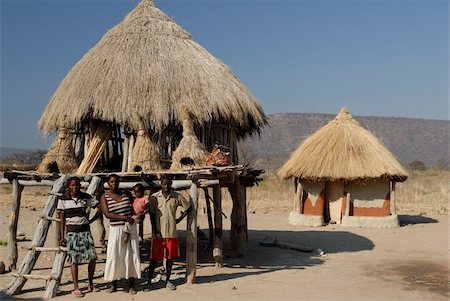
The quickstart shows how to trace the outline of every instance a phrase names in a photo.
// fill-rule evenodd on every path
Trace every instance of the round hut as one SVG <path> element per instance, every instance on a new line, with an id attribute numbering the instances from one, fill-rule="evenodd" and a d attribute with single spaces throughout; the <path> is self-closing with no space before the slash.
<path id="1" fill-rule="evenodd" d="M 291 156 L 278 172 L 279 176 L 284 179 L 294 178 L 295 190 L 294 209 L 289 218 L 290 224 L 315 226 L 319 226 L 330 223 L 342 224 L 342 226 L 365 227 L 393 227 L 398 226 L 398 219 L 395 210 L 395 183 L 405 181 L 408 176 L 406 172 L 390 151 L 385 148 L 377 138 L 353 119 L 346 108 L 342 108 L 338 115 L 326 125 L 305 140 Z"/>
<path id="2" fill-rule="evenodd" d="M 216 143 L 229 146 L 231 150 L 231 163 L 238 163 L 236 144 L 238 140 L 259 131 L 267 122 L 261 106 L 257 100 L 233 74 L 229 68 L 192 39 L 191 35 L 155 6 L 151 0 L 143 0 L 121 22 L 106 33 L 103 37 L 68 73 L 55 92 L 39 120 L 39 127 L 44 134 L 50 135 L 64 128 L 70 132 L 75 150 L 75 155 L 79 162 L 78 173 L 97 171 L 132 171 L 158 167 L 170 167 L 173 153 L 183 137 L 183 107 L 189 116 L 196 136 L 209 152 Z M 133 151 L 136 144 L 141 149 L 151 148 L 151 157 L 160 162 L 148 163 L 148 151 Z M 137 162 L 147 162 L 142 167 Z"/>

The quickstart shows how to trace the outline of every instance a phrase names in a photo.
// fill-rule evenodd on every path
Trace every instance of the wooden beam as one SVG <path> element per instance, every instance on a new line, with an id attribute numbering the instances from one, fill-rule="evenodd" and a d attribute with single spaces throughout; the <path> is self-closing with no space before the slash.
<path id="1" fill-rule="evenodd" d="M 390 213 L 391 215 L 395 215 L 396 214 L 395 195 L 395 186 L 396 182 L 394 181 L 390 181 Z"/>
<path id="2" fill-rule="evenodd" d="M 188 214 L 187 221 L 186 244 L 186 284 L 194 284 L 196 275 L 197 253 L 197 219 L 198 197 L 198 188 L 196 183 L 193 183 L 190 189 L 189 194 L 190 199 L 191 203 L 191 209 Z"/>
<path id="3" fill-rule="evenodd" d="M 127 167 L 126 171 L 132 171 L 132 156 L 134 147 L 135 139 L 134 135 L 130 135 L 129 137 L 128 152 L 128 158 Z"/>
<path id="4" fill-rule="evenodd" d="M 10 214 L 10 220 L 8 241 L 9 251 L 9 270 L 15 270 L 18 258 L 17 239 L 16 241 L 17 233 L 17 227 L 20 209 L 21 197 L 22 192 L 24 187 L 20 185 L 18 179 L 13 179 L 12 182 L 13 187 L 12 188 L 12 206 Z"/>
<path id="5" fill-rule="evenodd" d="M 241 185 L 237 177 L 235 181 L 229 188 L 229 190 L 233 203 L 231 218 L 231 223 L 230 238 L 232 247 L 238 257 L 245 255 L 246 251 L 246 245 L 245 222 L 245 205 L 242 203 L 245 202 L 245 193 L 242 192 L 242 189 L 245 189 L 245 186 Z"/>
<path id="6" fill-rule="evenodd" d="M 21 249 L 30 250 L 32 250 L 40 252 L 52 252 L 67 251 L 67 248 L 65 247 L 60 247 L 62 246 L 56 247 L 33 247 L 29 246 L 29 247 L 22 246 Z"/>
<path id="7" fill-rule="evenodd" d="M 48 233 L 48 229 L 50 224 L 50 221 L 44 218 L 40 218 L 33 239 L 31 243 L 31 247 L 43 247 Z M 40 252 L 30 250 L 26 254 L 22 263 L 17 272 L 22 275 L 26 274 L 30 274 L 39 256 Z M 7 295 L 13 295 L 21 290 L 23 286 L 26 282 L 26 279 L 22 278 L 17 278 L 10 282 L 6 291 Z M 46 204 L 43 210 L 42 215 L 47 216 L 51 216 L 56 209 L 57 201 L 57 196 L 51 195 L 48 199 Z M 65 175 L 56 180 L 52 190 L 52 192 L 58 193 L 62 193 L 66 186 L 69 176 Z"/>
<path id="8" fill-rule="evenodd" d="M 55 297 L 60 283 L 64 266 L 65 258 L 66 260 L 67 253 L 61 251 L 56 254 L 50 276 L 50 280 L 47 285 L 46 289 L 43 296 L 44 299 L 49 299 Z"/>
<path id="9" fill-rule="evenodd" d="M 128 160 L 129 142 L 129 136 L 130 135 L 126 134 L 124 139 L 123 150 L 123 156 L 121 172 L 125 172 L 129 169 L 127 169 L 128 165 Z"/>
<path id="10" fill-rule="evenodd" d="M 222 203 L 221 186 L 217 185 L 213 187 L 214 211 L 214 239 L 213 256 L 215 263 L 216 268 L 223 268 L 223 253 L 222 230 Z"/>
<path id="11" fill-rule="evenodd" d="M 208 190 L 208 188 L 204 188 L 205 198 L 206 205 L 207 211 L 208 224 L 209 232 L 209 247 L 212 248 L 213 244 L 214 236 L 214 232 L 213 234 L 214 229 L 212 217 L 212 213 L 211 209 L 210 198 Z"/>
<path id="12" fill-rule="evenodd" d="M 350 186 L 348 182 L 347 181 L 344 185 L 344 190 L 347 191 L 346 197 L 346 201 L 345 216 L 349 216 L 350 212 L 351 202 Z"/>

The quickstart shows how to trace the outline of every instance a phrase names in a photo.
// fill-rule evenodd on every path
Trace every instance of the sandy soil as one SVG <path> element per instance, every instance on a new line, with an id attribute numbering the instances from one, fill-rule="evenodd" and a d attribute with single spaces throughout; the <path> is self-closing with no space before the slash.
<path id="1" fill-rule="evenodd" d="M 366 300 L 449 300 L 449 227 L 447 215 L 424 216 L 409 213 L 400 216 L 402 227 L 395 229 L 352 229 L 332 225 L 319 228 L 296 227 L 288 225 L 286 213 L 257 214 L 249 214 L 249 238 L 247 255 L 242 258 L 226 257 L 224 269 L 214 269 L 210 251 L 201 251 L 205 242 L 199 242 L 199 262 L 197 272 L 197 285 L 185 285 L 181 279 L 184 274 L 184 257 L 177 262 L 174 272 L 180 279 L 174 281 L 178 286 L 176 291 L 168 291 L 157 284 L 151 292 L 139 291 L 137 295 L 132 296 L 120 291 L 112 295 L 102 291 L 85 295 L 85 300 L 102 300 L 113 297 L 117 300 L 146 300 L 150 298 L 170 300 Z M 19 230 L 32 238 L 41 209 L 21 208 Z M 266 237 L 314 248 L 313 252 L 309 253 L 277 248 L 259 246 L 260 242 Z M 29 280 L 16 299 L 36 299 L 42 296 L 45 282 Z M 65 270 L 57 300 L 74 299 L 70 294 L 72 287 L 68 265 Z M 52 254 L 41 253 L 36 269 L 33 273 L 49 274 L 52 262 Z M 0 211 L 0 240 L 5 240 L 9 222 L 9 208 L 3 207 Z M 96 281 L 103 290 L 107 284 L 102 278 L 105 256 L 98 247 L 99 261 L 96 272 Z M 225 254 L 230 255 L 229 238 L 230 219 L 224 219 Z M 148 251 L 150 242 L 147 238 L 142 245 L 142 270 L 148 266 Z M 199 226 L 208 235 L 206 214 L 199 212 Z M 5 288 L 12 278 L 10 274 L 0 275 L 0 288 Z M 81 287 L 86 287 L 86 265 L 80 267 Z M 7 262 L 8 248 L 0 245 L 0 261 Z M 47 245 L 54 244 L 54 229 L 50 228 Z M 185 224 L 181 223 L 179 229 L 183 250 Z M 146 219 L 145 235 L 149 238 L 150 226 Z M 26 251 L 20 250 L 19 265 Z M 93 224 L 92 231 L 97 241 L 98 234 Z M 27 246 L 31 241 L 23 241 L 18 246 Z M 317 248 L 325 252 L 324 256 L 318 255 Z M 11 299 L 1 294 L 0 299 Z"/>

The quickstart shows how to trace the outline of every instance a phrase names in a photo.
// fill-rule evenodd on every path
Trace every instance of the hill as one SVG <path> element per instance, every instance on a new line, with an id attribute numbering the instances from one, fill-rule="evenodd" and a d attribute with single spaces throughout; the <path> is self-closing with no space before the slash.
<path id="1" fill-rule="evenodd" d="M 450 121 L 391 117 L 353 116 L 361 125 L 370 131 L 393 153 L 402 164 L 406 166 L 413 160 L 423 161 L 427 167 L 435 167 L 438 161 L 449 163 L 449 137 Z M 259 138 L 255 137 L 248 139 L 240 144 L 240 158 L 249 161 L 254 161 L 259 166 L 272 171 L 280 167 L 304 139 L 333 119 L 336 115 L 326 114 L 300 113 L 278 113 L 269 115 L 269 126 L 264 129 Z"/>

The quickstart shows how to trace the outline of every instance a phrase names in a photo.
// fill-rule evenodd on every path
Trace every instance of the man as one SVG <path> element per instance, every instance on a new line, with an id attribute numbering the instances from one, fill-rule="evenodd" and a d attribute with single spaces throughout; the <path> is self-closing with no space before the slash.
<path id="1" fill-rule="evenodd" d="M 190 204 L 182 195 L 172 190 L 172 179 L 167 175 L 161 176 L 161 190 L 152 195 L 149 202 L 149 210 L 152 227 L 152 249 L 149 270 L 149 286 L 151 286 L 151 281 L 157 262 L 163 260 L 164 250 L 166 261 L 166 280 L 165 287 L 171 290 L 176 290 L 175 285 L 170 281 L 170 277 L 173 263 L 173 259 L 179 257 L 179 246 L 177 236 L 176 224 L 180 222 L 188 213 L 191 209 Z M 175 218 L 176 212 L 179 205 L 184 210 L 179 218 Z"/>
<path id="2" fill-rule="evenodd" d="M 68 184 L 68 191 L 58 200 L 57 211 L 59 212 L 60 224 L 60 231 L 61 237 L 59 242 L 61 246 L 67 246 L 67 259 L 71 266 L 71 271 L 74 288 L 72 295 L 76 297 L 84 297 L 78 286 L 78 265 L 82 263 L 88 263 L 88 291 L 95 292 L 99 290 L 93 283 L 93 278 L 96 262 L 96 254 L 94 246 L 94 242 L 90 230 L 90 222 L 88 216 L 88 209 L 97 206 L 98 202 L 94 202 L 91 195 L 81 192 L 80 178 L 76 177 L 70 177 Z"/>

